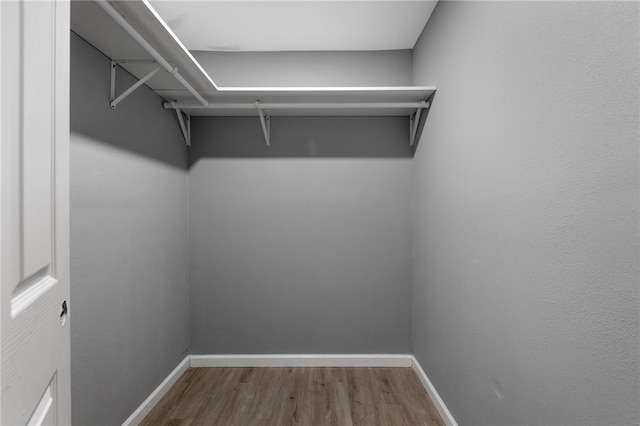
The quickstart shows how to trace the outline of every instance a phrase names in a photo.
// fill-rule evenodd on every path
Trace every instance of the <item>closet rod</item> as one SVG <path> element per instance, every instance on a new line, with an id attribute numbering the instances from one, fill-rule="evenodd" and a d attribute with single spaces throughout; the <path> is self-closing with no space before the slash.
<path id="1" fill-rule="evenodd" d="M 260 102 L 260 108 L 265 109 L 357 109 L 361 108 L 365 109 L 392 108 L 424 108 L 429 106 L 428 102 L 421 101 L 419 102 L 399 102 L 355 103 L 271 103 Z M 174 109 L 178 108 L 183 109 L 256 109 L 255 103 L 219 103 L 204 105 L 183 103 L 181 102 L 166 102 L 162 105 L 167 109 Z"/>
<path id="2" fill-rule="evenodd" d="M 165 60 L 159 52 L 151 46 L 143 36 L 110 4 L 105 0 L 96 0 L 96 3 L 133 38 L 170 74 L 187 90 L 204 106 L 208 106 L 208 101 L 199 94 L 198 91 L 181 76 L 177 68 L 173 67 L 169 62 Z"/>

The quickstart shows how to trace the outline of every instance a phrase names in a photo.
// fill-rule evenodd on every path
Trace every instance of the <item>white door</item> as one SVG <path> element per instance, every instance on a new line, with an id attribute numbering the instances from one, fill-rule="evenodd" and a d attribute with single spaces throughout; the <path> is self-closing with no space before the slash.
<path id="1" fill-rule="evenodd" d="M 69 5 L 67 1 L 0 0 L 0 81 L 1 112 L 0 155 L 1 188 L 0 195 L 0 272 L 1 276 L 0 301 L 0 425 L 70 424 L 69 318 L 62 311 L 64 302 L 69 310 Z"/>

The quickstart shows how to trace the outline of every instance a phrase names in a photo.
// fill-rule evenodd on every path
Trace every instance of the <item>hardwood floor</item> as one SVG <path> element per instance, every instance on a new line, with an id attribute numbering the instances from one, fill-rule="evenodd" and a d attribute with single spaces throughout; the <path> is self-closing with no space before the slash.
<path id="1" fill-rule="evenodd" d="M 416 425 L 444 425 L 429 397 L 411 368 L 190 368 L 183 375 L 143 420 L 140 426 L 250 425 Z"/>

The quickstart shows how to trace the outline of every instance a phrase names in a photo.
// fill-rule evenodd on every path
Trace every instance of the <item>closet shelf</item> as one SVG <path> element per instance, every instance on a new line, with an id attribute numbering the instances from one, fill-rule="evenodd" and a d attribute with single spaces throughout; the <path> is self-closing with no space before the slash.
<path id="1" fill-rule="evenodd" d="M 165 108 L 181 108 L 193 115 L 212 115 L 216 116 L 239 115 L 255 115 L 258 101 L 260 107 L 274 116 L 318 116 L 340 115 L 363 116 L 407 116 L 415 112 L 417 108 L 424 108 L 435 91 L 434 87 L 267 87 L 223 87 L 215 93 L 203 93 L 209 102 L 204 106 L 188 99 L 185 94 L 168 91 L 157 91 L 164 99 L 176 99 L 164 103 Z"/>
<path id="2" fill-rule="evenodd" d="M 165 100 L 164 108 L 175 109 L 186 142 L 190 144 L 189 116 L 259 116 L 264 131 L 266 145 L 270 143 L 270 116 L 409 116 L 409 139 L 411 146 L 419 137 L 419 120 L 422 110 L 429 107 L 429 102 L 437 88 L 429 86 L 376 87 L 219 87 L 201 66 L 152 7 L 147 0 L 127 1 L 72 1 L 71 29 L 112 59 L 110 103 L 113 109 L 139 86 L 145 84 Z M 140 80 L 118 95 L 115 85 L 115 73 L 119 66 Z"/>

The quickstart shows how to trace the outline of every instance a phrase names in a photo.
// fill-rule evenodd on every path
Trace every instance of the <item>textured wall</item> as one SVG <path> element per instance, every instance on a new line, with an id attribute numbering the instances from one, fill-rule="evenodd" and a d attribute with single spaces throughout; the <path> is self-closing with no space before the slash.
<path id="1" fill-rule="evenodd" d="M 411 163 L 406 118 L 297 118 L 275 117 L 272 123 L 272 147 L 265 147 L 259 120 L 255 117 L 215 118 L 193 117 L 193 145 L 190 151 L 189 208 L 191 349 L 193 353 L 410 353 L 411 223 Z"/>
<path id="2" fill-rule="evenodd" d="M 112 111 L 108 105 L 109 83 L 109 60 L 79 37 L 71 34 L 71 347 L 73 425 L 120 425 L 183 359 L 188 346 L 187 227 L 187 153 L 173 113 L 162 109 L 160 98 L 143 86 Z M 118 80 L 118 88 L 127 87 L 135 81 L 122 71 Z"/>
<path id="3" fill-rule="evenodd" d="M 440 2 L 415 49 L 414 72 L 416 84 L 437 84 L 438 91 L 414 161 L 414 272 L 413 337 L 415 354 L 460 424 L 639 424 L 638 318 L 639 294 L 638 239 L 639 44 L 638 3 L 587 2 L 530 3 L 512 2 Z"/>
<path id="4" fill-rule="evenodd" d="M 388 51 L 295 52 L 194 52 L 195 57 L 218 85 L 223 86 L 361 86 L 399 86 L 412 84 L 412 50 L 394 50 Z"/>

